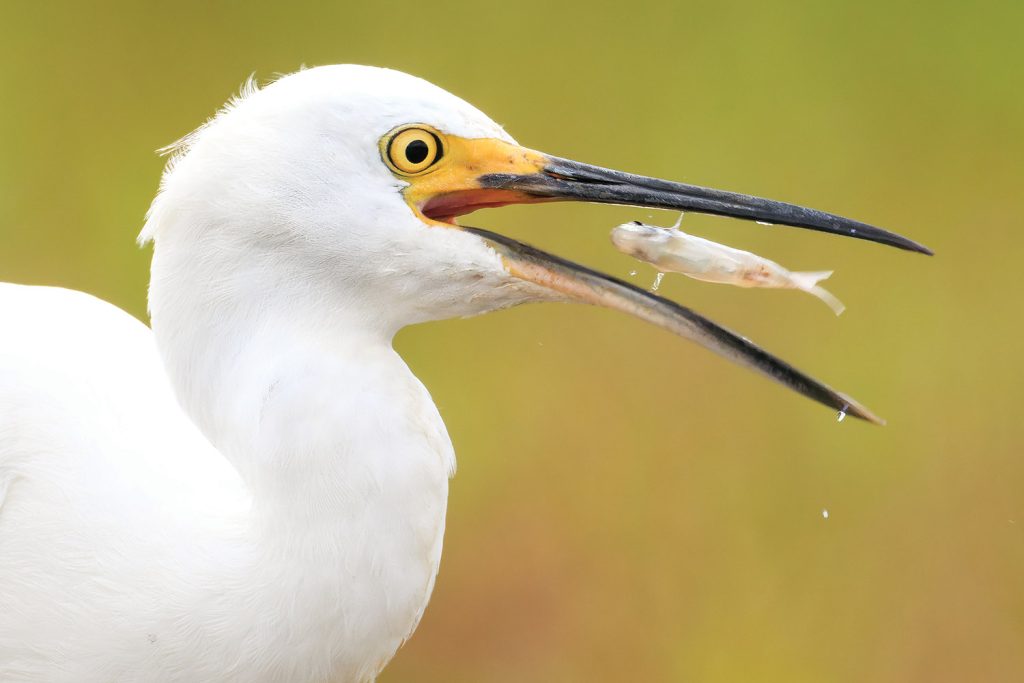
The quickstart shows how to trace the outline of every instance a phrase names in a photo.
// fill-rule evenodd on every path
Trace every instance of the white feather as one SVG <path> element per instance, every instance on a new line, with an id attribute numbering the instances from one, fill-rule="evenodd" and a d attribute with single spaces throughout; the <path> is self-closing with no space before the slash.
<path id="1" fill-rule="evenodd" d="M 379 159 L 377 139 L 398 124 L 425 122 L 462 137 L 509 137 L 471 105 L 425 82 L 394 71 L 341 65 L 305 70 L 259 89 L 251 84 L 210 122 L 177 144 L 140 239 L 155 241 L 150 298 L 153 331 L 120 310 L 78 292 L 7 285 L 0 287 L 0 648 L 0 681 L 364 681 L 372 679 L 414 629 L 429 597 L 440 558 L 449 475 L 454 471 L 454 456 L 445 428 L 427 392 L 390 346 L 397 329 L 419 321 L 478 313 L 527 300 L 532 293 L 511 280 L 492 251 L 473 235 L 424 225 L 403 201 L 398 182 Z"/>

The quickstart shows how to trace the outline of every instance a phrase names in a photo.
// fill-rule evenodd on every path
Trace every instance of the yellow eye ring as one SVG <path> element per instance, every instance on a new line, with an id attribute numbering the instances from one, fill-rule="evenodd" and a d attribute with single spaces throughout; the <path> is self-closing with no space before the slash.
<path id="1" fill-rule="evenodd" d="M 402 128 L 386 136 L 382 151 L 385 162 L 393 172 L 406 176 L 413 176 L 428 172 L 444 155 L 444 143 L 441 134 L 425 126 L 417 125 Z"/>

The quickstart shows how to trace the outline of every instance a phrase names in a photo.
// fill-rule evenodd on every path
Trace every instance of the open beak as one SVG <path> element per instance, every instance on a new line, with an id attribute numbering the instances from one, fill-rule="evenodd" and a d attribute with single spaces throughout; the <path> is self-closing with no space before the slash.
<path id="1" fill-rule="evenodd" d="M 933 253 L 928 248 L 903 236 L 854 220 L 792 204 L 621 172 L 546 155 L 501 140 L 449 138 L 446 164 L 429 178 L 414 178 L 406 192 L 407 201 L 427 219 L 455 226 L 455 217 L 478 209 L 517 203 L 534 203 L 570 200 L 697 212 L 797 227 L 877 242 L 925 254 Z M 556 291 L 575 301 L 603 306 L 631 314 L 691 340 L 720 355 L 756 371 L 830 408 L 881 425 L 883 421 L 856 401 L 810 377 L 743 338 L 687 308 L 625 282 L 484 229 L 457 226 L 486 240 L 502 257 L 510 274 Z"/>

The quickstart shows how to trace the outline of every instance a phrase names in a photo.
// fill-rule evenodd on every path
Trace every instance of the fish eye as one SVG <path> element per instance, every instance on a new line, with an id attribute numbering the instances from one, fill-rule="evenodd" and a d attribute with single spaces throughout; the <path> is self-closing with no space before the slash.
<path id="1" fill-rule="evenodd" d="M 383 152 L 384 160 L 393 172 L 406 176 L 418 175 L 427 172 L 444 156 L 444 144 L 441 134 L 430 128 L 420 125 L 401 128 L 388 134 L 384 139 Z"/>

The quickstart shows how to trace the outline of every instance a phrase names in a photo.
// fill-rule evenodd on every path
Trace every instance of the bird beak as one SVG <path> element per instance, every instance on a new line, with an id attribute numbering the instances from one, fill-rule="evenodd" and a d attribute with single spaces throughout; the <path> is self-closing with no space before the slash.
<path id="1" fill-rule="evenodd" d="M 929 255 L 930 249 L 903 236 L 851 219 L 787 203 L 631 174 L 546 155 L 501 140 L 449 138 L 446 164 L 429 178 L 414 178 L 406 192 L 407 201 L 427 219 L 455 226 L 455 217 L 479 209 L 518 203 L 537 203 L 553 201 L 582 201 L 706 213 L 774 224 L 787 225 L 877 242 Z M 743 338 L 691 310 L 625 282 L 484 229 L 457 226 L 486 240 L 502 257 L 509 274 L 556 291 L 575 301 L 603 306 L 631 314 L 691 340 L 837 411 L 882 425 L 883 421 L 856 401 L 810 377 Z"/>
<path id="2" fill-rule="evenodd" d="M 607 169 L 579 162 L 548 156 L 542 172 L 524 175 L 498 173 L 482 176 L 479 180 L 481 187 L 519 192 L 532 197 L 559 200 L 573 200 L 697 212 L 803 228 L 872 241 L 926 254 L 933 254 L 928 248 L 900 235 L 854 220 L 800 206 L 742 194 L 689 185 Z"/>

